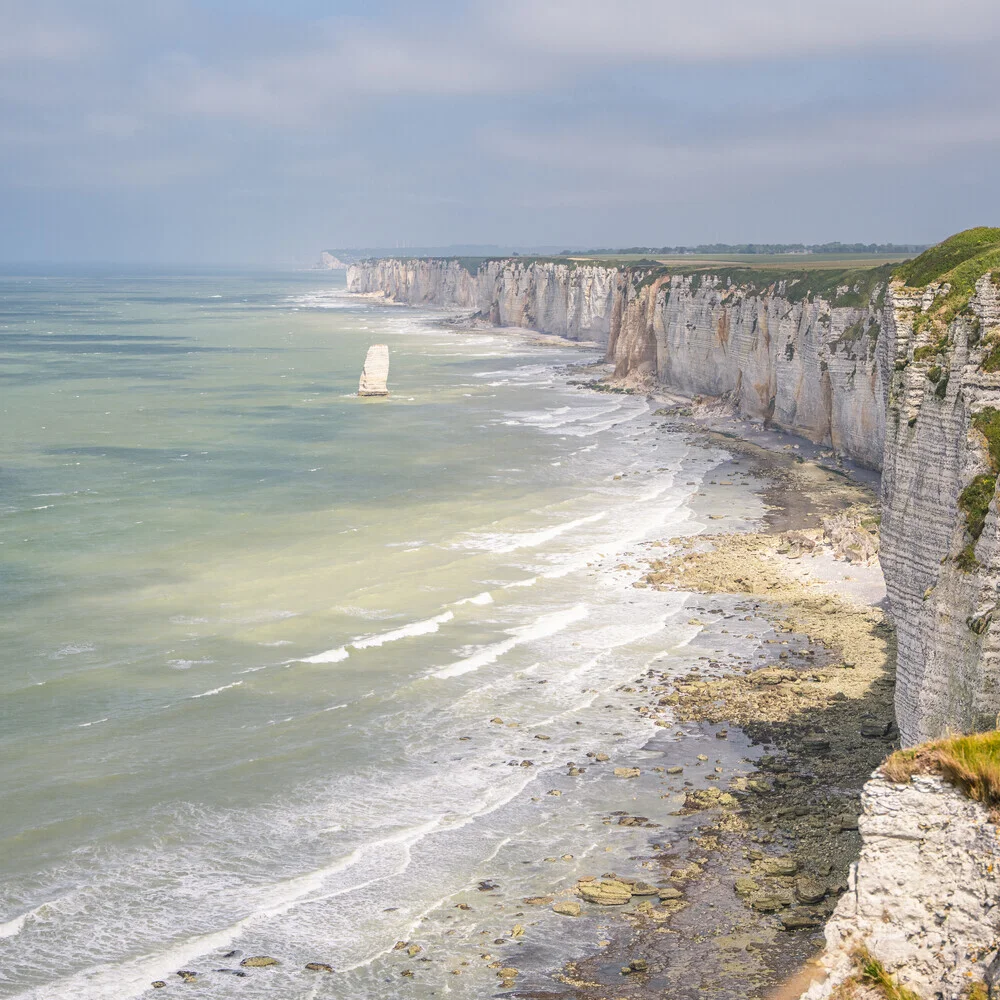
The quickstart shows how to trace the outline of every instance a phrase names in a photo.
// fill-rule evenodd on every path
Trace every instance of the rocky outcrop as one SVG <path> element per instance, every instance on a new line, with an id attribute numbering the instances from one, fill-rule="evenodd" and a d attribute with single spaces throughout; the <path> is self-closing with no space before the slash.
<path id="1" fill-rule="evenodd" d="M 605 344 L 617 377 L 728 401 L 734 412 L 804 436 L 870 468 L 883 469 L 881 559 L 899 639 L 897 713 L 903 743 L 912 744 L 952 731 L 970 731 L 995 726 L 1000 708 L 1000 602 L 1000 527 L 994 495 L 1000 468 L 1000 230 L 980 229 L 957 235 L 905 265 L 894 279 L 892 269 L 787 271 L 731 268 L 709 272 L 641 264 L 621 266 L 525 259 L 384 260 L 361 263 L 348 269 L 348 288 L 404 302 L 463 308 L 499 326 L 517 326 Z"/>
<path id="2" fill-rule="evenodd" d="M 923 998 L 941 997 L 947 1000 L 964 996 L 971 982 L 983 981 L 1000 945 L 1000 911 L 996 906 L 1000 889 L 1000 840 L 986 809 L 935 775 L 915 775 L 908 784 L 894 784 L 877 775 L 866 784 L 862 799 L 863 813 L 858 822 L 863 842 L 859 859 L 852 867 L 848 890 L 841 898 L 826 928 L 827 951 L 822 959 L 830 978 L 807 991 L 806 1000 L 826 998 L 855 970 L 858 950 L 863 948 L 902 984 Z"/>

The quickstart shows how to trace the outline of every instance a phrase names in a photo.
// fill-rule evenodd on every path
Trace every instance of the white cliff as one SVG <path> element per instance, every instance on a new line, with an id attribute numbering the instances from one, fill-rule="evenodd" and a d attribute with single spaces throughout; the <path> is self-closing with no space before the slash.
<path id="1" fill-rule="evenodd" d="M 829 977 L 806 992 L 804 1000 L 825 1000 L 855 971 L 857 949 L 864 949 L 903 985 L 925 999 L 959 1000 L 973 981 L 983 982 L 1000 945 L 1000 849 L 997 829 L 986 809 L 935 775 L 915 775 L 908 784 L 894 784 L 876 774 L 865 786 L 859 823 L 862 845 L 859 859 L 852 868 L 848 890 L 840 899 L 825 931 L 827 948 L 822 960 Z"/>
<path id="2" fill-rule="evenodd" d="M 810 282 L 806 271 L 769 282 L 747 269 L 711 275 L 671 275 L 665 270 L 511 259 L 475 261 L 406 259 L 366 262 L 348 267 L 348 289 L 415 305 L 451 306 L 466 309 L 499 326 L 521 327 L 605 345 L 619 376 L 656 378 L 679 391 L 729 399 L 738 413 L 802 434 L 870 467 L 880 468 L 884 433 L 884 375 L 875 357 L 887 274 L 858 288 L 858 272 L 844 272 L 843 286 L 825 278 L 818 291 L 799 287 Z"/>

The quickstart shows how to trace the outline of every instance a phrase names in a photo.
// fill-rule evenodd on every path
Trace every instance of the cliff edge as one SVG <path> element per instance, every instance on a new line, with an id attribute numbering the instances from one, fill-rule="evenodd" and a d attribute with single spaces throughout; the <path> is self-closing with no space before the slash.
<path id="1" fill-rule="evenodd" d="M 892 755 L 865 785 L 858 828 L 863 841 L 859 859 L 852 867 L 849 883 L 825 929 L 826 947 L 821 963 L 828 976 L 805 992 L 804 1000 L 871 996 L 872 985 L 891 986 L 875 995 L 951 1000 L 992 995 L 1000 964 L 1000 842 L 995 814 L 1000 734 L 992 733 L 941 741 Z"/>

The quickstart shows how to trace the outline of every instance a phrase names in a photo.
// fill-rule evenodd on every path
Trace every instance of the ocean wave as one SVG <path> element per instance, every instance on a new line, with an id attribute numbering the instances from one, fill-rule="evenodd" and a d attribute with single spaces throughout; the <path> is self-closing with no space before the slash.
<path id="1" fill-rule="evenodd" d="M 356 639 L 350 643 L 353 648 L 359 650 L 380 646 L 386 643 L 416 636 L 434 633 L 439 630 L 440 625 L 453 619 L 454 613 L 447 611 L 442 614 L 426 620 L 416 622 L 388 632 Z"/>
<path id="2" fill-rule="evenodd" d="M 487 605 L 493 603 L 493 596 L 487 591 L 471 597 L 458 600 L 454 602 L 455 606 L 459 606 L 467 604 L 478 605 Z"/>
<path id="3" fill-rule="evenodd" d="M 63 658 L 69 656 L 96 651 L 96 646 L 92 643 L 72 643 L 64 646 L 50 654 L 49 658 L 54 660 Z"/>
<path id="4" fill-rule="evenodd" d="M 341 662 L 350 656 L 345 647 L 338 647 L 340 648 L 331 649 L 310 657 L 287 660 L 284 664 L 299 663 L 311 663 L 320 664 Z"/>
<path id="5" fill-rule="evenodd" d="M 515 533 L 475 533 L 467 542 L 459 543 L 461 547 L 482 549 L 500 554 L 512 552 L 518 549 L 536 547 L 567 532 L 607 517 L 607 511 L 601 511 L 594 514 L 559 524 L 533 532 Z"/>
<path id="6" fill-rule="evenodd" d="M 331 290 L 291 296 L 284 301 L 289 305 L 299 308 L 332 310 L 337 309 L 366 308 L 366 304 L 361 300 L 342 290 Z"/>
<path id="7" fill-rule="evenodd" d="M 208 665 L 215 663 L 214 659 L 172 659 L 167 661 L 169 666 L 178 670 L 185 670 L 189 669 L 193 666 Z"/>
<path id="8" fill-rule="evenodd" d="M 229 689 L 240 686 L 245 682 L 241 681 L 237 681 L 201 693 L 190 696 L 191 700 L 198 699 L 215 695 Z"/>
<path id="9" fill-rule="evenodd" d="M 542 615 L 532 624 L 516 631 L 507 639 L 481 648 L 478 652 L 433 672 L 432 676 L 441 679 L 445 679 L 462 675 L 492 663 L 517 646 L 551 636 L 588 616 L 588 608 L 581 604 L 566 610 Z"/>

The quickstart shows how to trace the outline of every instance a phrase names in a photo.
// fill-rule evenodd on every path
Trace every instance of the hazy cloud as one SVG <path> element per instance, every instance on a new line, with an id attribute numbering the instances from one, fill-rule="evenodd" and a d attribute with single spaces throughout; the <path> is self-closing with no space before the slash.
<path id="1" fill-rule="evenodd" d="M 306 258 L 326 245 L 416 242 L 675 243 L 709 239 L 931 239 L 964 225 L 994 201 L 1000 122 L 991 105 L 1000 80 L 994 54 L 1000 39 L 1000 5 L 984 0 L 850 0 L 820 5 L 791 0 L 681 2 L 677 0 L 525 0 L 375 4 L 352 0 L 159 1 L 145 5 L 113 0 L 0 0 L 0 207 L 5 208 L 0 256 L 65 256 L 67 246 L 94 256 Z"/>

